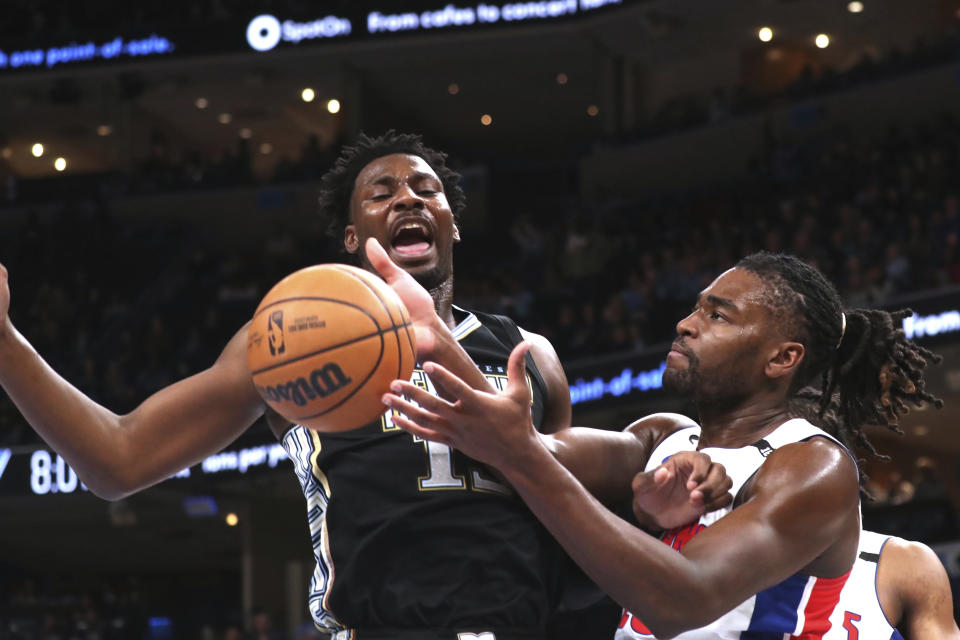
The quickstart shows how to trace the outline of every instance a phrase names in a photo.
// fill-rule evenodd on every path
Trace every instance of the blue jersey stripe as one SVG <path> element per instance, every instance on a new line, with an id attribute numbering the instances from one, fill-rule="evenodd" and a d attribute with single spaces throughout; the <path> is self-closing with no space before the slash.
<path id="1" fill-rule="evenodd" d="M 795 574 L 778 584 L 757 594 L 753 613 L 747 631 L 753 631 L 764 632 L 778 629 L 781 639 L 784 629 L 795 629 L 798 619 L 798 611 L 809 577 L 801 574 Z M 742 638 L 755 638 L 744 634 Z M 760 639 L 764 636 L 755 636 Z"/>

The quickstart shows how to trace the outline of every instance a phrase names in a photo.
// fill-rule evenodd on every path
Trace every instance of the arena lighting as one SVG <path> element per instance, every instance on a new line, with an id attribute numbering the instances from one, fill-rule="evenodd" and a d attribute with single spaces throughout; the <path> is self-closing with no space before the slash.
<path id="1" fill-rule="evenodd" d="M 12 149 L 9 147 L 4 147 L 0 153 L 4 159 L 9 159 L 12 157 L 13 153 Z"/>
<path id="2" fill-rule="evenodd" d="M 252 130 L 246 127 L 239 130 L 239 136 L 243 139 L 250 139 L 252 136 Z"/>
<path id="3" fill-rule="evenodd" d="M 918 425 L 913 428 L 913 435 L 919 437 L 923 437 L 928 435 L 930 430 L 929 427 L 922 425 Z"/>
<path id="4" fill-rule="evenodd" d="M 763 42 L 770 42 L 773 37 L 773 30 L 769 27 L 762 27 L 758 32 L 758 38 Z"/>
<path id="5" fill-rule="evenodd" d="M 125 58 L 139 58 L 172 53 L 176 48 L 175 43 L 163 36 L 152 34 L 147 38 L 128 40 L 123 36 L 119 35 L 108 41 L 100 41 L 72 42 L 66 45 L 10 51 L 0 50 L 0 69 L 37 68 L 51 68 L 62 65 L 102 60 L 106 61 Z"/>
<path id="6" fill-rule="evenodd" d="M 39 496 L 85 492 L 89 489 L 78 479 L 77 475 L 61 456 L 44 449 L 37 449 L 22 455 L 14 454 L 10 449 L 0 448 L 0 478 L 5 482 L 4 487 L 15 485 L 25 491 L 29 488 L 30 493 Z M 180 479 L 189 478 L 195 475 L 206 476 L 229 472 L 243 474 L 258 468 L 275 468 L 290 459 L 282 445 L 276 443 L 248 447 L 236 450 L 226 450 L 205 458 L 198 466 L 185 468 L 171 477 Z"/>
<path id="7" fill-rule="evenodd" d="M 830 37 L 826 34 L 822 33 L 817 35 L 815 39 L 815 43 L 817 47 L 823 49 L 828 47 L 830 43 Z"/>
<path id="8" fill-rule="evenodd" d="M 267 142 L 265 142 L 260 145 L 259 150 L 262 155 L 267 155 L 273 152 L 273 145 Z"/>
<path id="9" fill-rule="evenodd" d="M 220 113 L 217 118 L 219 123 L 224 124 L 229 124 L 232 120 L 232 115 L 229 113 Z"/>
<path id="10" fill-rule="evenodd" d="M 493 27 L 498 25 L 551 20 L 587 14 L 596 10 L 639 0 L 511 0 L 502 3 L 489 0 L 479 3 L 466 3 L 465 7 L 452 3 L 423 3 L 419 9 L 393 13 L 391 3 L 383 2 L 382 11 L 343 10 L 348 15 L 334 15 L 318 16 L 305 20 L 293 20 L 282 16 L 263 14 L 253 17 L 244 29 L 246 42 L 255 51 L 268 52 L 282 45 L 298 45 L 312 41 L 318 42 L 342 39 L 346 37 L 377 37 L 406 32 L 434 32 L 460 29 L 467 27 Z"/>
<path id="11" fill-rule="evenodd" d="M 31 152 L 34 157 L 38 158 L 42 157 L 44 152 L 44 148 L 43 144 L 39 143 L 35 143 L 31 148 Z"/>
<path id="12" fill-rule="evenodd" d="M 452 95 L 457 95 L 459 92 L 460 88 L 458 84 L 456 83 L 453 83 L 449 84 L 447 89 L 449 94 Z"/>
<path id="13" fill-rule="evenodd" d="M 333 114 L 337 114 L 341 109 L 341 104 L 339 100 L 335 99 L 330 99 L 327 103 L 327 109 L 329 113 Z"/>
<path id="14" fill-rule="evenodd" d="M 911 316 L 904 318 L 902 322 L 902 328 L 907 339 L 913 339 L 960 331 L 960 310 L 948 310 L 940 313 L 922 316 L 915 313 Z"/>
<path id="15" fill-rule="evenodd" d="M 231 512 L 226 515 L 225 520 L 226 524 L 231 527 L 237 526 L 239 519 L 236 513 Z"/>
<path id="16" fill-rule="evenodd" d="M 54 167 L 56 171 L 61 172 L 65 170 L 67 166 L 67 163 L 64 157 L 57 157 L 54 162 Z"/>
<path id="17" fill-rule="evenodd" d="M 597 116 L 599 112 L 599 108 L 595 105 L 589 105 L 586 110 L 588 115 L 588 116 L 593 117 Z"/>
<path id="18" fill-rule="evenodd" d="M 97 127 L 97 135 L 102 137 L 109 136 L 112 132 L 112 126 L 104 124 Z"/>
<path id="19" fill-rule="evenodd" d="M 301 93 L 301 97 L 304 102 L 311 102 L 315 99 L 316 95 L 315 91 L 311 88 L 308 87 L 303 89 Z"/>
<path id="20" fill-rule="evenodd" d="M 488 114 L 483 114 L 480 120 L 482 125 L 484 126 L 488 126 L 492 124 L 492 117 Z"/>
<path id="21" fill-rule="evenodd" d="M 857 0 L 852 0 L 847 6 L 848 11 L 851 13 L 861 13 L 864 9 L 864 4 Z"/>
<path id="22" fill-rule="evenodd" d="M 645 392 L 657 390 L 662 388 L 662 379 L 666 366 L 665 360 L 656 368 L 636 373 L 630 368 L 624 368 L 619 374 L 607 379 L 598 376 L 591 380 L 577 379 L 569 385 L 572 405 L 600 400 L 607 396 L 617 397 L 636 392 Z"/>
<path id="23" fill-rule="evenodd" d="M 556 79 L 557 84 L 562 85 L 566 85 L 568 81 L 568 77 L 567 74 L 561 72 L 557 74 Z"/>
<path id="24" fill-rule="evenodd" d="M 205 109 L 208 107 L 209 103 L 207 99 L 203 97 L 198 97 L 195 101 L 195 106 L 199 109 Z"/>

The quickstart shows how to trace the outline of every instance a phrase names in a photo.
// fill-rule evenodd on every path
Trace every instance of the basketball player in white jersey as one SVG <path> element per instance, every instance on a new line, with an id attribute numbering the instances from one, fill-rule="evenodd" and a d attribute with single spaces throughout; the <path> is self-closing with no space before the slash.
<path id="1" fill-rule="evenodd" d="M 831 619 L 831 628 L 824 640 L 960 640 L 960 631 L 953 616 L 953 603 L 949 580 L 943 565 L 934 552 L 924 544 L 865 530 L 861 532 L 857 558 Z"/>
<path id="2" fill-rule="evenodd" d="M 660 414 L 637 421 L 620 434 L 573 428 L 546 437 L 531 430 L 523 401 L 529 396 L 519 368 L 523 344 L 511 355 L 509 386 L 499 396 L 475 390 L 434 362 L 423 365 L 451 400 L 426 396 L 404 381 L 395 381 L 384 401 L 407 416 L 395 421 L 416 435 L 448 444 L 499 469 L 578 564 L 625 609 L 617 639 L 758 640 L 772 638 L 822 639 L 856 556 L 860 531 L 858 467 L 848 448 L 855 441 L 875 454 L 861 428 L 865 425 L 894 425 L 908 404 L 942 404 L 924 389 L 923 368 L 938 356 L 907 340 L 898 325 L 909 311 L 843 310 L 837 291 L 820 272 L 792 256 L 763 253 L 748 256 L 702 291 L 691 314 L 677 324 L 678 335 L 668 356 L 663 384 L 693 399 L 700 423 Z M 660 465 L 678 452 L 700 450 L 723 464 L 733 483 L 731 506 L 653 537 L 602 507 L 577 480 L 585 466 L 602 475 L 619 466 L 658 474 Z M 644 482 L 637 480 L 635 510 L 646 511 Z"/>

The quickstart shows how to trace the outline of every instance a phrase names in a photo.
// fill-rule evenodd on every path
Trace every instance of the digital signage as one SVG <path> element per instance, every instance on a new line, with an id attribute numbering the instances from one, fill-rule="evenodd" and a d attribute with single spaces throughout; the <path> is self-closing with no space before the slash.
<path id="1" fill-rule="evenodd" d="M 61 70 L 83 64 L 128 62 L 186 56 L 232 53 L 263 53 L 282 48 L 358 40 L 372 41 L 401 35 L 437 33 L 574 19 L 642 0 L 531 0 L 519 2 L 433 3 L 426 0 L 417 8 L 398 11 L 388 3 L 355 3 L 341 15 L 282 15 L 264 14 L 240 17 L 231 22 L 208 27 L 183 28 L 163 25 L 140 27 L 138 32 L 124 33 L 122 29 L 86 34 L 63 42 L 34 35 L 26 42 L 0 42 L 0 72 Z M 404 3 L 405 8 L 417 3 Z"/>

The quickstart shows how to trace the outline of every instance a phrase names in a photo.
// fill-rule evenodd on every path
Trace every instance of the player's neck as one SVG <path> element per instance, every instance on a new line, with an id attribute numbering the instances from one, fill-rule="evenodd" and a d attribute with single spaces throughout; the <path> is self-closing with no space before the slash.
<path id="1" fill-rule="evenodd" d="M 435 309 L 438 315 L 445 324 L 451 329 L 455 327 L 457 322 L 454 316 L 452 307 L 453 291 L 453 274 L 451 273 L 448 278 L 436 286 L 431 288 L 429 292 L 434 301 Z"/>
<path id="2" fill-rule="evenodd" d="M 751 444 L 763 438 L 789 419 L 788 410 L 780 397 L 759 396 L 751 398 L 732 406 L 702 404 L 698 407 L 701 429 L 701 438 L 698 448 L 712 447 L 731 448 L 740 448 Z"/>

